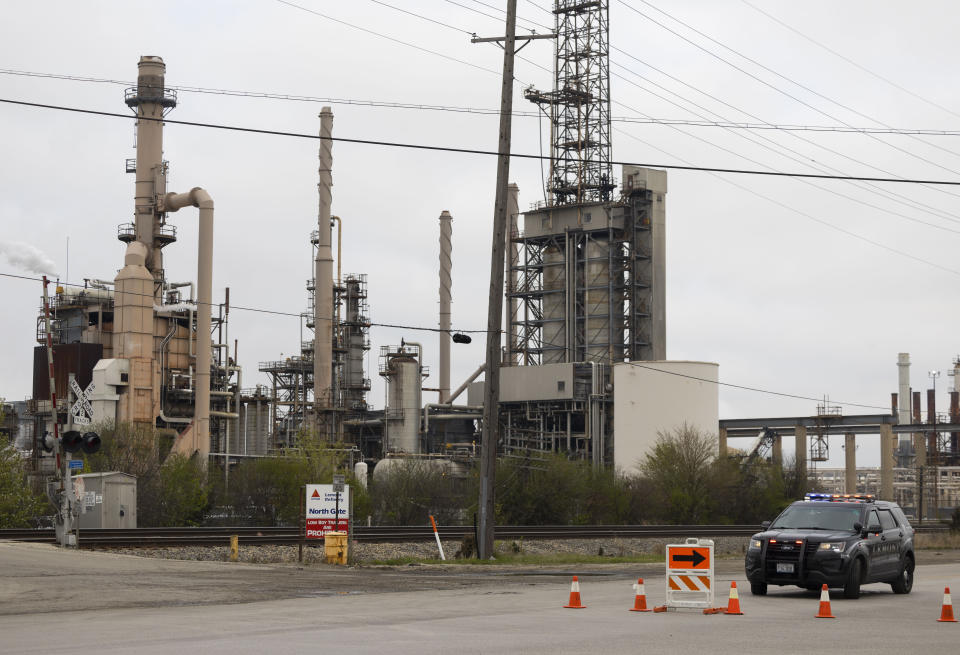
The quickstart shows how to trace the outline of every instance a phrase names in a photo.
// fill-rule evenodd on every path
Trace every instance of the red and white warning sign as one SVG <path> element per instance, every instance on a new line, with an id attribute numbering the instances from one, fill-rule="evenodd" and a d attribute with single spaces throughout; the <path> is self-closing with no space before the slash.
<path id="1" fill-rule="evenodd" d="M 323 485 L 307 484 L 306 489 L 306 538 L 320 539 L 324 537 L 327 532 L 338 531 L 347 532 L 349 527 L 349 496 L 350 492 L 349 485 L 344 485 L 344 490 L 339 492 L 334 491 L 334 485 Z"/>
<path id="2" fill-rule="evenodd" d="M 690 538 L 683 544 L 667 544 L 666 549 L 666 606 L 676 608 L 712 608 L 714 603 L 714 544 L 712 540 Z"/>

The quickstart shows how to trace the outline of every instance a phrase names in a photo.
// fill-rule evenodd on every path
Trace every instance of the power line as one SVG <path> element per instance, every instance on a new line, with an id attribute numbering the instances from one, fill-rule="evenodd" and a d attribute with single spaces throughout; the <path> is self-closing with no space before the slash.
<path id="1" fill-rule="evenodd" d="M 884 250 L 955 275 L 960 276 L 960 271 L 946 267 L 936 263 L 891 247 L 841 227 L 802 211 L 793 206 L 782 203 L 753 189 L 746 187 L 715 173 L 709 172 L 716 178 L 739 189 L 824 226 Z M 683 158 L 668 152 L 632 134 L 620 130 L 616 130 L 621 134 L 638 141 L 653 149 L 683 161 Z"/>
<path id="2" fill-rule="evenodd" d="M 474 35 L 475 33 L 465 29 L 456 27 L 444 22 L 433 19 L 422 15 L 387 3 L 380 0 L 369 0 L 372 2 L 395 10 L 448 28 L 460 32 L 464 33 L 470 36 Z"/>
<path id="3" fill-rule="evenodd" d="M 613 165 L 734 174 L 838 180 L 845 180 L 953 186 L 960 186 L 960 181 L 837 175 L 759 170 L 623 161 L 609 161 Z M 138 117 L 134 115 L 0 98 L 0 103 L 116 118 L 157 121 L 165 123 L 247 133 L 317 140 L 329 138 L 311 134 L 209 123 L 160 118 Z M 411 149 L 438 152 L 492 156 L 499 155 L 496 151 L 466 148 L 341 137 L 329 137 L 330 141 L 337 142 Z M 511 153 L 511 158 L 539 160 L 550 158 L 539 154 Z"/>
<path id="4" fill-rule="evenodd" d="M 823 398 L 817 398 L 790 393 L 776 391 L 731 383 L 727 383 L 682 373 L 662 369 L 630 361 L 632 362 L 625 362 L 632 366 L 643 369 L 658 372 L 702 382 L 705 382 L 720 386 L 789 398 L 815 401 L 820 402 Z M 889 411 L 890 408 L 859 403 L 835 401 L 831 399 L 830 403 L 833 405 L 844 406 L 849 406 L 873 409 L 880 409 Z"/>
<path id="5" fill-rule="evenodd" d="M 459 32 L 464 32 L 471 36 L 475 37 L 477 33 L 461 29 L 448 24 L 417 13 L 412 12 L 379 0 L 371 0 L 371 2 L 396 10 L 421 19 L 453 30 Z M 526 62 L 537 68 L 549 73 L 552 71 L 528 58 L 515 54 L 515 58 Z M 453 1 L 454 0 L 445 0 L 448 2 L 455 5 L 472 11 L 476 11 L 482 15 L 490 17 L 489 15 Z M 514 81 L 520 82 L 515 76 Z"/>
<path id="6" fill-rule="evenodd" d="M 623 362 L 629 365 L 661 373 L 687 378 L 720 386 L 784 397 L 797 399 L 818 401 L 821 399 L 796 394 L 731 383 L 727 383 L 677 372 L 664 370 L 636 362 Z M 230 309 L 234 310 L 301 318 L 302 313 L 295 313 L 252 307 L 231 304 Z M 448 332 L 437 328 L 370 322 L 371 326 L 435 332 Z M 0 277 L 4 277 L 34 282 L 42 282 L 43 278 L 0 272 Z M 831 400 L 832 404 L 878 409 L 889 409 L 865 404 L 835 401 Z M 85 289 L 81 285 L 58 281 L 58 285 L 80 289 Z M 450 332 L 473 333 L 486 333 L 486 330 L 450 330 Z M 140 296 L 154 298 L 153 294 L 147 294 L 124 291 L 126 295 Z M 210 302 L 209 307 L 217 307 L 222 304 Z"/>
<path id="7" fill-rule="evenodd" d="M 831 171 L 838 174 L 844 173 L 835 167 L 810 160 L 797 150 L 762 135 L 747 135 L 728 130 L 743 139 L 802 165 L 809 166 L 821 172 Z M 901 204 L 952 222 L 960 222 L 958 218 L 940 210 L 903 195 L 869 183 L 862 184 L 851 181 L 850 184 L 859 189 L 880 193 Z M 799 180 L 803 183 L 880 211 L 941 230 L 957 232 L 951 229 L 906 215 L 886 207 L 880 206 L 804 180 Z M 721 115 L 691 100 L 624 66 L 616 64 L 647 83 L 657 87 L 713 116 Z M 707 144 L 761 166 L 766 166 L 755 160 L 720 146 L 716 143 L 691 134 L 677 126 L 671 128 Z M 741 113 L 750 114 L 663 71 L 651 66 L 660 73 L 684 85 Z M 618 74 L 612 73 L 617 77 L 679 108 L 686 110 L 703 119 L 707 118 Z M 864 165 L 869 165 L 811 140 L 797 135 L 790 135 L 795 138 Z M 621 50 L 626 55 L 645 65 L 643 61 Z M 796 157 L 780 152 L 780 149 L 793 153 Z"/>
<path id="8" fill-rule="evenodd" d="M 698 49 L 773 90 L 833 120 L 849 126 L 846 122 L 826 112 L 790 93 L 772 84 L 704 47 L 625 2 L 625 0 L 619 0 L 622 5 Z M 693 27 L 652 4 L 646 0 L 639 1 L 703 37 L 761 68 L 801 88 L 842 108 L 880 124 L 882 122 L 834 100 L 782 74 L 739 52 Z M 882 144 L 909 156 L 951 173 L 956 172 L 933 161 L 900 147 L 885 141 L 874 135 L 867 136 Z M 945 189 L 937 189 L 937 191 L 951 195 L 958 195 Z M 948 150 L 951 154 L 958 155 Z M 927 143 L 918 139 L 922 143 Z"/>
<path id="9" fill-rule="evenodd" d="M 824 188 L 807 181 L 799 180 L 815 188 L 820 188 L 830 193 L 846 199 L 892 215 L 937 229 L 950 232 L 960 233 L 955 230 L 906 215 L 839 192 L 834 190 Z M 628 52 L 614 46 L 612 50 L 619 52 L 642 64 L 646 65 L 674 80 L 731 108 L 754 118 L 758 118 L 716 97 L 680 80 L 674 76 L 641 60 Z M 716 113 L 652 81 L 629 68 L 620 64 L 616 64 L 625 70 L 648 82 L 707 112 L 716 115 Z M 874 185 L 868 185 L 883 194 L 893 197 L 895 202 L 899 202 L 917 210 L 917 204 L 923 204 L 896 193 L 888 191 Z M 703 142 L 718 148 L 728 153 L 742 158 L 757 165 L 764 166 L 762 163 L 706 140 L 694 137 Z M 817 146 L 837 155 L 843 156 L 862 165 L 870 166 L 869 164 L 854 159 L 844 154 L 816 143 L 811 140 L 794 135 L 797 138 Z M 947 215 L 934 208 L 920 210 L 948 220 L 957 221 L 955 217 Z M 736 134 L 750 142 L 770 150 L 783 157 L 783 153 L 778 152 L 770 146 L 758 142 L 751 138 L 745 137 L 741 134 Z M 799 152 L 765 137 L 761 137 L 764 141 L 768 141 L 777 148 L 785 149 L 797 155 L 802 156 Z M 451 0 L 445 0 L 449 3 L 481 14 L 485 16 L 499 20 L 499 18 L 471 8 Z M 680 105 L 662 96 L 651 91 L 647 88 L 639 87 L 645 91 L 652 94 L 661 99 L 680 108 L 686 109 Z M 419 14 L 412 14 L 419 18 L 454 29 L 450 26 Z M 842 172 L 832 166 L 813 166 L 823 172 L 825 167 L 835 173 L 842 174 Z M 799 159 L 786 155 L 790 159 L 798 163 L 809 166 L 811 164 L 805 159 Z M 474 2 L 503 13 L 500 9 L 479 0 L 473 0 Z M 379 0 L 374 1 L 387 7 L 396 8 Z M 615 76 L 632 84 L 633 82 L 614 73 Z M 864 188 L 851 180 L 850 184 L 860 188 Z M 692 112 L 702 119 L 706 119 L 702 115 Z M 678 131 L 691 136 L 683 130 Z M 541 156 L 543 155 L 541 146 Z"/>
<path id="10" fill-rule="evenodd" d="M 849 133 L 960 137 L 960 130 L 949 130 L 929 128 L 879 128 L 836 125 L 809 125 L 737 122 L 720 120 L 682 119 L 647 117 L 612 116 L 611 121 L 636 124 L 671 125 L 748 130 Z M 169 85 L 165 88 L 181 92 L 286 101 L 364 106 L 381 108 L 460 113 L 483 115 L 499 115 L 499 110 L 491 108 L 346 98 L 313 96 L 297 94 L 217 88 L 183 85 Z M 102 83 L 128 87 L 135 86 L 135 82 L 85 76 L 7 69 L 0 69 L 0 74 L 7 75 L 80 82 Z M 537 111 L 521 111 L 513 110 L 512 117 L 535 118 L 539 115 Z M 637 61 L 668 76 L 670 75 L 642 60 Z M 636 58 L 625 51 L 611 47 L 631 58 Z M 723 104 L 727 103 L 707 94 Z"/>
<path id="11" fill-rule="evenodd" d="M 500 76 L 500 71 L 488 68 L 433 50 L 357 25 L 348 22 L 286 0 L 275 0 L 276 2 L 323 18 L 337 23 L 393 42 L 411 48 L 480 70 Z"/>
<path id="12" fill-rule="evenodd" d="M 905 93 L 927 104 L 954 116 L 960 118 L 960 114 L 917 93 L 862 65 L 848 57 L 807 35 L 746 0 L 740 0 L 747 6 L 811 43 L 868 74 Z"/>

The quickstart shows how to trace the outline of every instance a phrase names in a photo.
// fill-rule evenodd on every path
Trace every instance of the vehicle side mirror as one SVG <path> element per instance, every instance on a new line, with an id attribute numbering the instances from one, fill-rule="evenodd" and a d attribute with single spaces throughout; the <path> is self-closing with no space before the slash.
<path id="1" fill-rule="evenodd" d="M 870 533 L 878 533 L 882 532 L 882 528 L 880 524 L 873 524 L 868 527 L 867 531 Z"/>
<path id="2" fill-rule="evenodd" d="M 761 521 L 761 526 L 764 530 L 768 529 L 771 524 L 771 521 L 767 520 L 762 522 Z"/>

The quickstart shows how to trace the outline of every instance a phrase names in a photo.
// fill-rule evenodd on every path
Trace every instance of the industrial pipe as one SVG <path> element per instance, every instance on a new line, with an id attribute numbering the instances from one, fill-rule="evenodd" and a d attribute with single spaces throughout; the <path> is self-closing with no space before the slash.
<path id="1" fill-rule="evenodd" d="M 440 223 L 439 280 L 439 384 L 439 402 L 444 403 L 448 402 L 450 391 L 451 293 L 451 253 L 452 217 L 448 211 L 443 210 L 439 218 Z"/>
<path id="2" fill-rule="evenodd" d="M 337 227 L 337 252 L 336 256 L 337 268 L 336 287 L 341 290 L 342 278 L 342 219 L 338 216 L 331 216 L 331 224 L 336 221 Z M 340 307 L 341 309 L 341 302 L 335 302 L 335 314 L 336 312 L 334 327 L 339 326 L 341 322 Z"/>
<path id="3" fill-rule="evenodd" d="M 193 444 L 193 451 L 199 453 L 201 461 L 206 463 L 210 448 L 210 427 L 211 353 L 212 262 L 213 256 L 213 230 L 214 202 L 208 193 L 200 187 L 196 187 L 187 193 L 168 193 L 163 197 L 161 211 L 174 212 L 185 206 L 195 206 L 199 208 L 198 273 L 197 361 Z"/>
<path id="4" fill-rule="evenodd" d="M 165 283 L 164 287 L 167 290 L 171 290 L 185 287 L 189 286 L 190 290 L 190 296 L 189 298 L 190 302 L 195 302 L 195 283 L 191 281 L 187 282 L 175 282 Z"/>
<path id="5" fill-rule="evenodd" d="M 431 408 L 442 409 L 453 412 L 463 410 L 464 414 L 456 414 L 456 418 L 463 418 L 478 417 L 482 416 L 483 406 L 455 406 L 445 403 L 428 403 L 423 406 L 423 430 L 426 434 L 429 430 L 429 421 L 431 417 L 429 411 Z M 446 417 L 455 416 L 452 414 L 434 414 L 433 419 L 441 419 Z"/>
<path id="6" fill-rule="evenodd" d="M 450 396 L 447 403 L 451 403 L 464 392 L 467 388 L 479 375 L 485 371 L 486 365 L 482 363 L 464 382 L 461 386 L 456 389 Z"/>

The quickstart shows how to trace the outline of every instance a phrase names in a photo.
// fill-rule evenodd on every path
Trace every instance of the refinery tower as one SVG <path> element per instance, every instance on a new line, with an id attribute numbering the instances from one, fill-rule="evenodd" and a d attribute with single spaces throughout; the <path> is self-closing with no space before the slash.
<path id="1" fill-rule="evenodd" d="M 626 361 L 665 360 L 665 197 L 667 188 L 665 171 L 625 166 L 619 181 L 614 175 L 611 154 L 608 1 L 557 0 L 554 7 L 556 35 L 554 88 L 549 92 L 527 87 L 525 97 L 539 106 L 550 125 L 551 156 L 544 186 L 545 198 L 521 216 L 515 207 L 511 213 L 506 262 L 506 351 L 501 376 L 501 406 L 506 454 L 527 457 L 558 451 L 593 460 L 597 465 L 613 463 L 613 420 L 612 365 Z"/>

